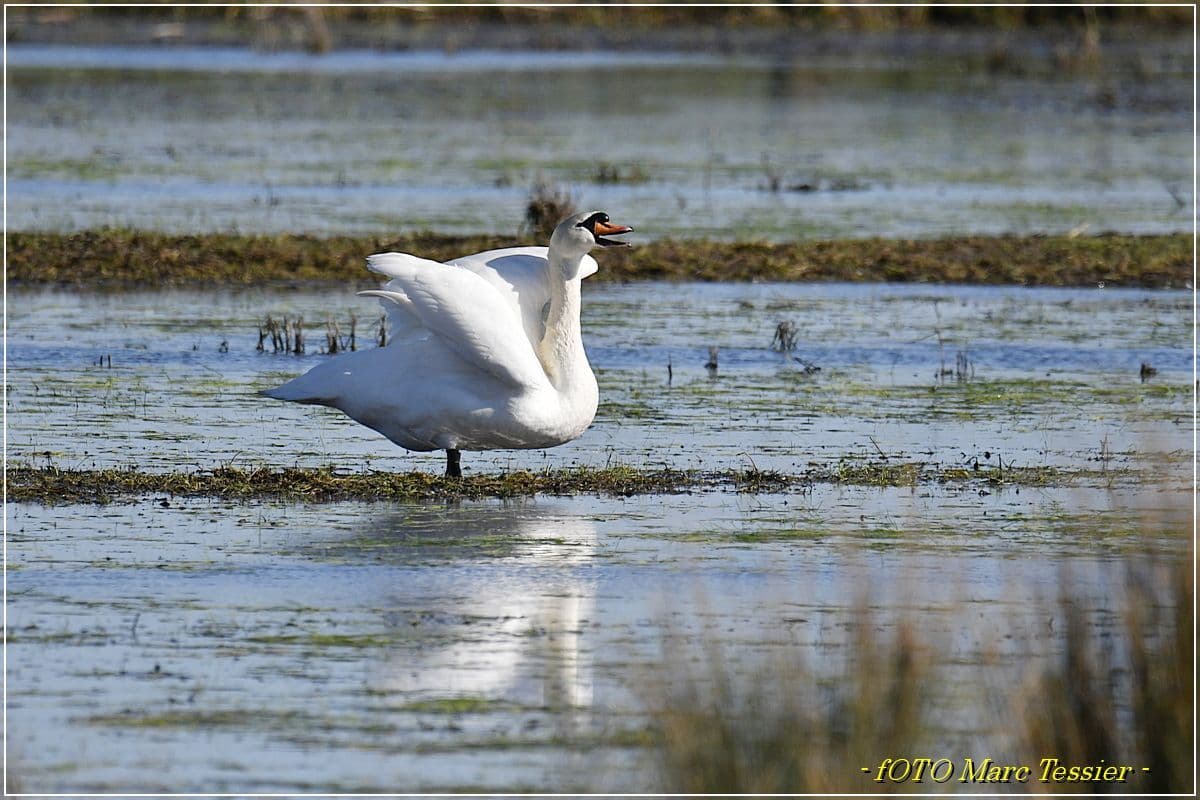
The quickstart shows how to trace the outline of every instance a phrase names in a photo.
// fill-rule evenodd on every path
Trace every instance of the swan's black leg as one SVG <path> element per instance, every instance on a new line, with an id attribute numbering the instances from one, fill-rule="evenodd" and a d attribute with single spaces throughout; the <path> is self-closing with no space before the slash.
<path id="1" fill-rule="evenodd" d="M 462 474 L 460 466 L 460 451 L 456 449 L 446 449 L 447 459 L 445 476 L 450 477 L 461 478 Z"/>

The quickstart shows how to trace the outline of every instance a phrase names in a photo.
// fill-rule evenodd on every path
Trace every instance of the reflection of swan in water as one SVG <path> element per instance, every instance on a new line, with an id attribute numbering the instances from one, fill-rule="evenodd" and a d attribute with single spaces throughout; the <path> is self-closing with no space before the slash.
<path id="1" fill-rule="evenodd" d="M 390 599 L 390 624 L 410 628 L 414 646 L 393 648 L 379 673 L 368 678 L 373 691 L 397 692 L 413 699 L 471 696 L 493 699 L 530 707 L 591 705 L 593 672 L 583 636 L 595 612 L 594 580 L 587 568 L 595 554 L 596 534 L 591 520 L 532 505 L 498 508 L 490 504 L 437 510 L 422 510 L 385 523 L 389 533 L 405 539 L 406 556 L 427 547 L 431 560 L 450 562 L 417 567 Z M 471 543 L 490 542 L 485 556 Z"/>

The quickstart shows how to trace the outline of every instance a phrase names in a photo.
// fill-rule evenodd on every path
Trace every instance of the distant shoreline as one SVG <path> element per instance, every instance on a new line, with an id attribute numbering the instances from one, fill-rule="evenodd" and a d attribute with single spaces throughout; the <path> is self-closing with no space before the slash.
<path id="1" fill-rule="evenodd" d="M 666 239 L 596 253 L 601 271 L 591 280 L 609 282 L 649 280 L 686 281 L 885 282 L 1082 287 L 1190 288 L 1193 274 L 1191 234 L 1107 235 L 1071 237 L 1062 235 L 964 236 L 912 240 L 886 239 L 809 240 L 775 243 L 760 241 L 716 241 Z M 229 288 L 302 283 L 374 284 L 373 278 L 364 268 L 365 255 L 394 249 L 442 261 L 472 252 L 532 242 L 494 235 L 407 234 L 400 237 L 208 234 L 182 235 L 107 229 L 72 233 L 8 232 L 8 288 L 59 287 L 107 290 L 216 286 Z"/>
<path id="2" fill-rule="evenodd" d="M 1190 59 L 1191 9 L 1164 7 L 1115 7 L 1086 10 L 1083 6 L 986 8 L 954 7 L 863 8 L 852 5 L 803 8 L 769 6 L 702 8 L 684 6 L 641 8 L 624 6 L 539 8 L 517 7 L 382 8 L 367 6 L 324 8 L 171 8 L 22 7 L 9 9 L 6 36 L 9 43 L 85 45 L 246 47 L 258 50 L 324 52 L 353 49 L 464 51 L 482 49 L 576 51 L 643 51 L 745 55 L 785 59 L 856 54 L 908 61 L 931 57 L 959 60 L 989 69 L 1074 69 L 1101 58 L 1142 59 L 1149 38 L 1157 41 L 1160 55 Z"/>

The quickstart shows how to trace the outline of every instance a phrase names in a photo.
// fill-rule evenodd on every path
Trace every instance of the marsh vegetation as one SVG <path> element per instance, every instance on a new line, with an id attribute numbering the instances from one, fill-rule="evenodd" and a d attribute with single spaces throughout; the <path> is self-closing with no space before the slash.
<path id="1" fill-rule="evenodd" d="M 652 683 L 655 755 L 664 791 L 704 794 L 838 793 L 851 791 L 880 794 L 935 790 L 948 784 L 958 790 L 990 791 L 987 763 L 1030 767 L 1023 779 L 1004 778 L 1003 788 L 1024 784 L 1034 791 L 1171 792 L 1188 788 L 1192 782 L 1194 585 L 1189 566 L 1157 564 L 1131 569 L 1117 581 L 1112 623 L 1098 630 L 1071 591 L 1073 581 L 1064 575 L 1060 596 L 1040 609 L 1046 625 L 1063 629 L 1053 651 L 1010 671 L 1006 680 L 989 679 L 987 669 L 963 676 L 946 658 L 945 631 L 932 637 L 904 616 L 884 622 L 865 603 L 852 613 L 838 660 L 841 673 L 813 668 L 801 647 L 784 648 L 753 675 L 733 678 L 729 654 L 710 641 L 668 641 L 664 667 L 658 674 L 672 677 Z M 970 708 L 974 714 L 991 716 L 992 746 L 985 757 L 956 738 L 946 721 Z M 1068 783 L 1053 771 L 1058 765 L 1087 766 L 1093 777 Z M 1121 782 L 1099 779 L 1105 766 L 1115 766 Z M 919 771 L 911 760 L 923 757 L 940 765 Z M 900 767 L 892 770 L 883 753 L 899 753 Z"/>
<path id="2" fill-rule="evenodd" d="M 775 243 L 665 239 L 605 253 L 602 267 L 592 282 L 652 280 L 699 281 L 819 281 L 942 283 L 997 285 L 1186 288 L 1191 282 L 1191 238 L 1182 234 L 1166 236 L 1047 237 L 956 237 L 914 241 L 877 239 Z M 258 286 L 296 282 L 362 285 L 374 284 L 364 265 L 367 254 L 392 250 L 417 253 L 436 260 L 448 260 L 464 253 L 517 245 L 524 240 L 515 237 L 412 234 L 393 238 L 229 235 L 173 235 L 121 230 L 99 230 L 71 234 L 12 232 L 8 243 L 9 283 L 18 286 L 72 286 L 96 289 L 159 286 Z M 570 198 L 540 195 L 531 199 L 527 220 L 532 232 L 557 219 L 558 209 L 570 207 Z"/>

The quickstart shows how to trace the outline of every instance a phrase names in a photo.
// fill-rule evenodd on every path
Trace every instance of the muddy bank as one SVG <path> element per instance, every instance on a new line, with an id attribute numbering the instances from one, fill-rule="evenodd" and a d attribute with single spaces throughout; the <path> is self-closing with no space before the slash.
<path id="1" fill-rule="evenodd" d="M 1190 287 L 1193 271 L 1191 238 L 1185 234 L 1148 236 L 1108 235 L 1089 237 L 1049 236 L 971 236 L 924 240 L 881 239 L 784 242 L 721 242 L 666 239 L 597 253 L 602 268 L 592 281 L 676 280 L 701 281 L 816 281 L 954 283 L 992 285 L 1067 286 Z M 72 234 L 16 232 L 8 234 L 8 285 L 56 285 L 103 289 L 229 285 L 252 286 L 299 282 L 373 283 L 363 261 L 371 253 L 396 249 L 439 260 L 498 247 L 529 243 L 506 237 L 482 235 L 454 236 L 425 233 L 390 239 L 370 236 L 321 238 L 301 235 L 176 235 L 101 229 Z"/>

